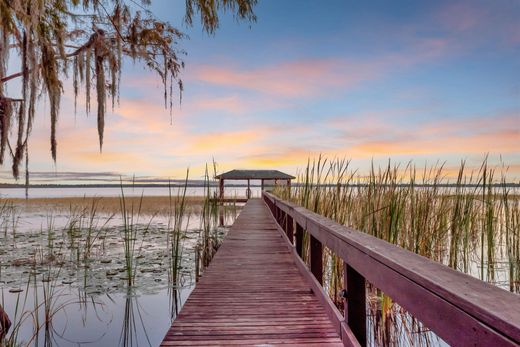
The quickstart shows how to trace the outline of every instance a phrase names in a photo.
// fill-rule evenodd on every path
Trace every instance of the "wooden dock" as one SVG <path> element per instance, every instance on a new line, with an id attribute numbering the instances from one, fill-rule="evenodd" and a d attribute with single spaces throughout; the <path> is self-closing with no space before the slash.
<path id="1" fill-rule="evenodd" d="M 519 296 L 359 231 L 350 228 L 264 191 L 262 199 L 250 199 L 229 232 L 222 245 L 165 337 L 162 346 L 186 345 L 221 346 L 251 345 L 264 346 L 280 345 L 291 346 L 367 346 L 367 327 L 371 324 L 367 315 L 368 299 L 366 295 L 367 282 L 379 289 L 450 345 L 461 346 L 520 346 L 520 301 Z M 340 313 L 330 299 L 322 286 L 324 277 L 323 247 L 343 260 L 343 284 L 344 312 Z"/>
<path id="2" fill-rule="evenodd" d="M 305 346 L 344 346 L 337 331 L 328 317 L 325 309 L 313 293 L 309 284 L 300 273 L 290 250 L 269 210 L 261 199 L 251 199 L 247 203 L 226 237 L 222 245 L 174 322 L 164 339 L 162 346 L 264 345 Z"/>

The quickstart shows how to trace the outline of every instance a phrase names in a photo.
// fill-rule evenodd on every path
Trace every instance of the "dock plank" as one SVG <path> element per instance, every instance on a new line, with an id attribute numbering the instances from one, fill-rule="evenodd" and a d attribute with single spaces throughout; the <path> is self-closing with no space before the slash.
<path id="1" fill-rule="evenodd" d="M 301 275 L 265 204 L 259 199 L 250 199 L 231 228 L 222 245 L 164 338 L 161 346 L 252 346 L 256 345 L 311 346 L 343 346 L 340 338 L 327 316 L 326 312 L 312 292 L 309 285 Z"/>

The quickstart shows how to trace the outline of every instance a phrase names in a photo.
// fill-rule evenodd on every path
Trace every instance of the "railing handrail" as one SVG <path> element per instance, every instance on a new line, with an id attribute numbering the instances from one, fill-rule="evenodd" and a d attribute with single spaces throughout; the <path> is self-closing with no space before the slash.
<path id="1" fill-rule="evenodd" d="M 339 224 L 334 221 L 299 206 L 283 200 L 264 191 L 264 199 L 272 209 L 278 209 L 288 216 L 299 226 L 341 258 L 347 264 L 430 328 L 448 343 L 458 345 L 487 345 L 499 343 L 503 345 L 520 345 L 520 296 L 497 287 L 375 237 Z"/>

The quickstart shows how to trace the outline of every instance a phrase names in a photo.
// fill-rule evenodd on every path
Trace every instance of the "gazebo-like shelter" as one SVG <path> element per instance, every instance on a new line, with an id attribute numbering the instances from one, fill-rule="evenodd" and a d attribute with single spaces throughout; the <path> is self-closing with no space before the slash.
<path id="1" fill-rule="evenodd" d="M 277 170 L 237 170 L 235 169 L 216 176 L 214 177 L 219 180 L 219 184 L 220 192 L 219 196 L 221 201 L 224 200 L 224 180 L 247 180 L 247 196 L 248 200 L 251 196 L 250 183 L 251 180 L 260 180 L 262 189 L 264 191 L 265 181 L 274 181 L 274 184 L 277 185 L 279 181 L 285 182 L 289 188 L 291 184 L 291 180 L 295 178 L 295 177 L 279 171 Z"/>

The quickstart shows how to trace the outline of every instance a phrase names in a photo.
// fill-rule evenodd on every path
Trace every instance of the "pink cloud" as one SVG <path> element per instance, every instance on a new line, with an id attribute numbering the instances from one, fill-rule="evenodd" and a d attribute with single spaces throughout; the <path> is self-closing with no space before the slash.
<path id="1" fill-rule="evenodd" d="M 213 84 L 259 91 L 264 93 L 286 97 L 301 97 L 323 92 L 325 88 L 340 87 L 351 87 L 365 80 L 375 78 L 378 73 L 377 68 L 369 64 L 349 62 L 333 59 L 318 59 L 287 62 L 253 69 L 236 69 L 210 65 L 197 66 L 194 76 L 198 80 Z"/>
<path id="2" fill-rule="evenodd" d="M 425 38 L 419 40 L 415 40 L 406 51 L 394 52 L 369 59 L 328 58 L 287 61 L 280 63 L 251 68 L 225 67 L 218 65 L 201 65 L 194 67 L 193 79 L 207 83 L 222 86 L 256 91 L 273 96 L 293 98 L 329 94 L 335 90 L 346 90 L 354 88 L 365 82 L 379 79 L 390 73 L 422 63 L 430 61 L 442 56 L 450 50 L 450 40 L 439 38 Z"/>
<path id="3" fill-rule="evenodd" d="M 455 40 L 466 48 L 479 45 L 485 42 L 507 46 L 516 46 L 520 41 L 520 22 L 518 19 L 518 4 L 514 1 L 508 2 L 503 2 L 498 6 L 494 6 L 492 2 L 462 1 L 450 2 L 440 8 L 433 16 L 434 24 L 438 24 L 440 30 L 444 30 Z"/>
<path id="4" fill-rule="evenodd" d="M 444 28 L 457 32 L 463 32 L 477 27 L 485 15 L 485 13 L 481 7 L 480 9 L 476 3 L 452 2 L 440 9 L 436 16 Z"/>
<path id="5" fill-rule="evenodd" d="M 235 114 L 244 112 L 249 109 L 249 105 L 244 100 L 234 94 L 233 96 L 220 97 L 207 97 L 198 99 L 195 103 L 194 107 L 203 110 L 219 110 Z"/>

